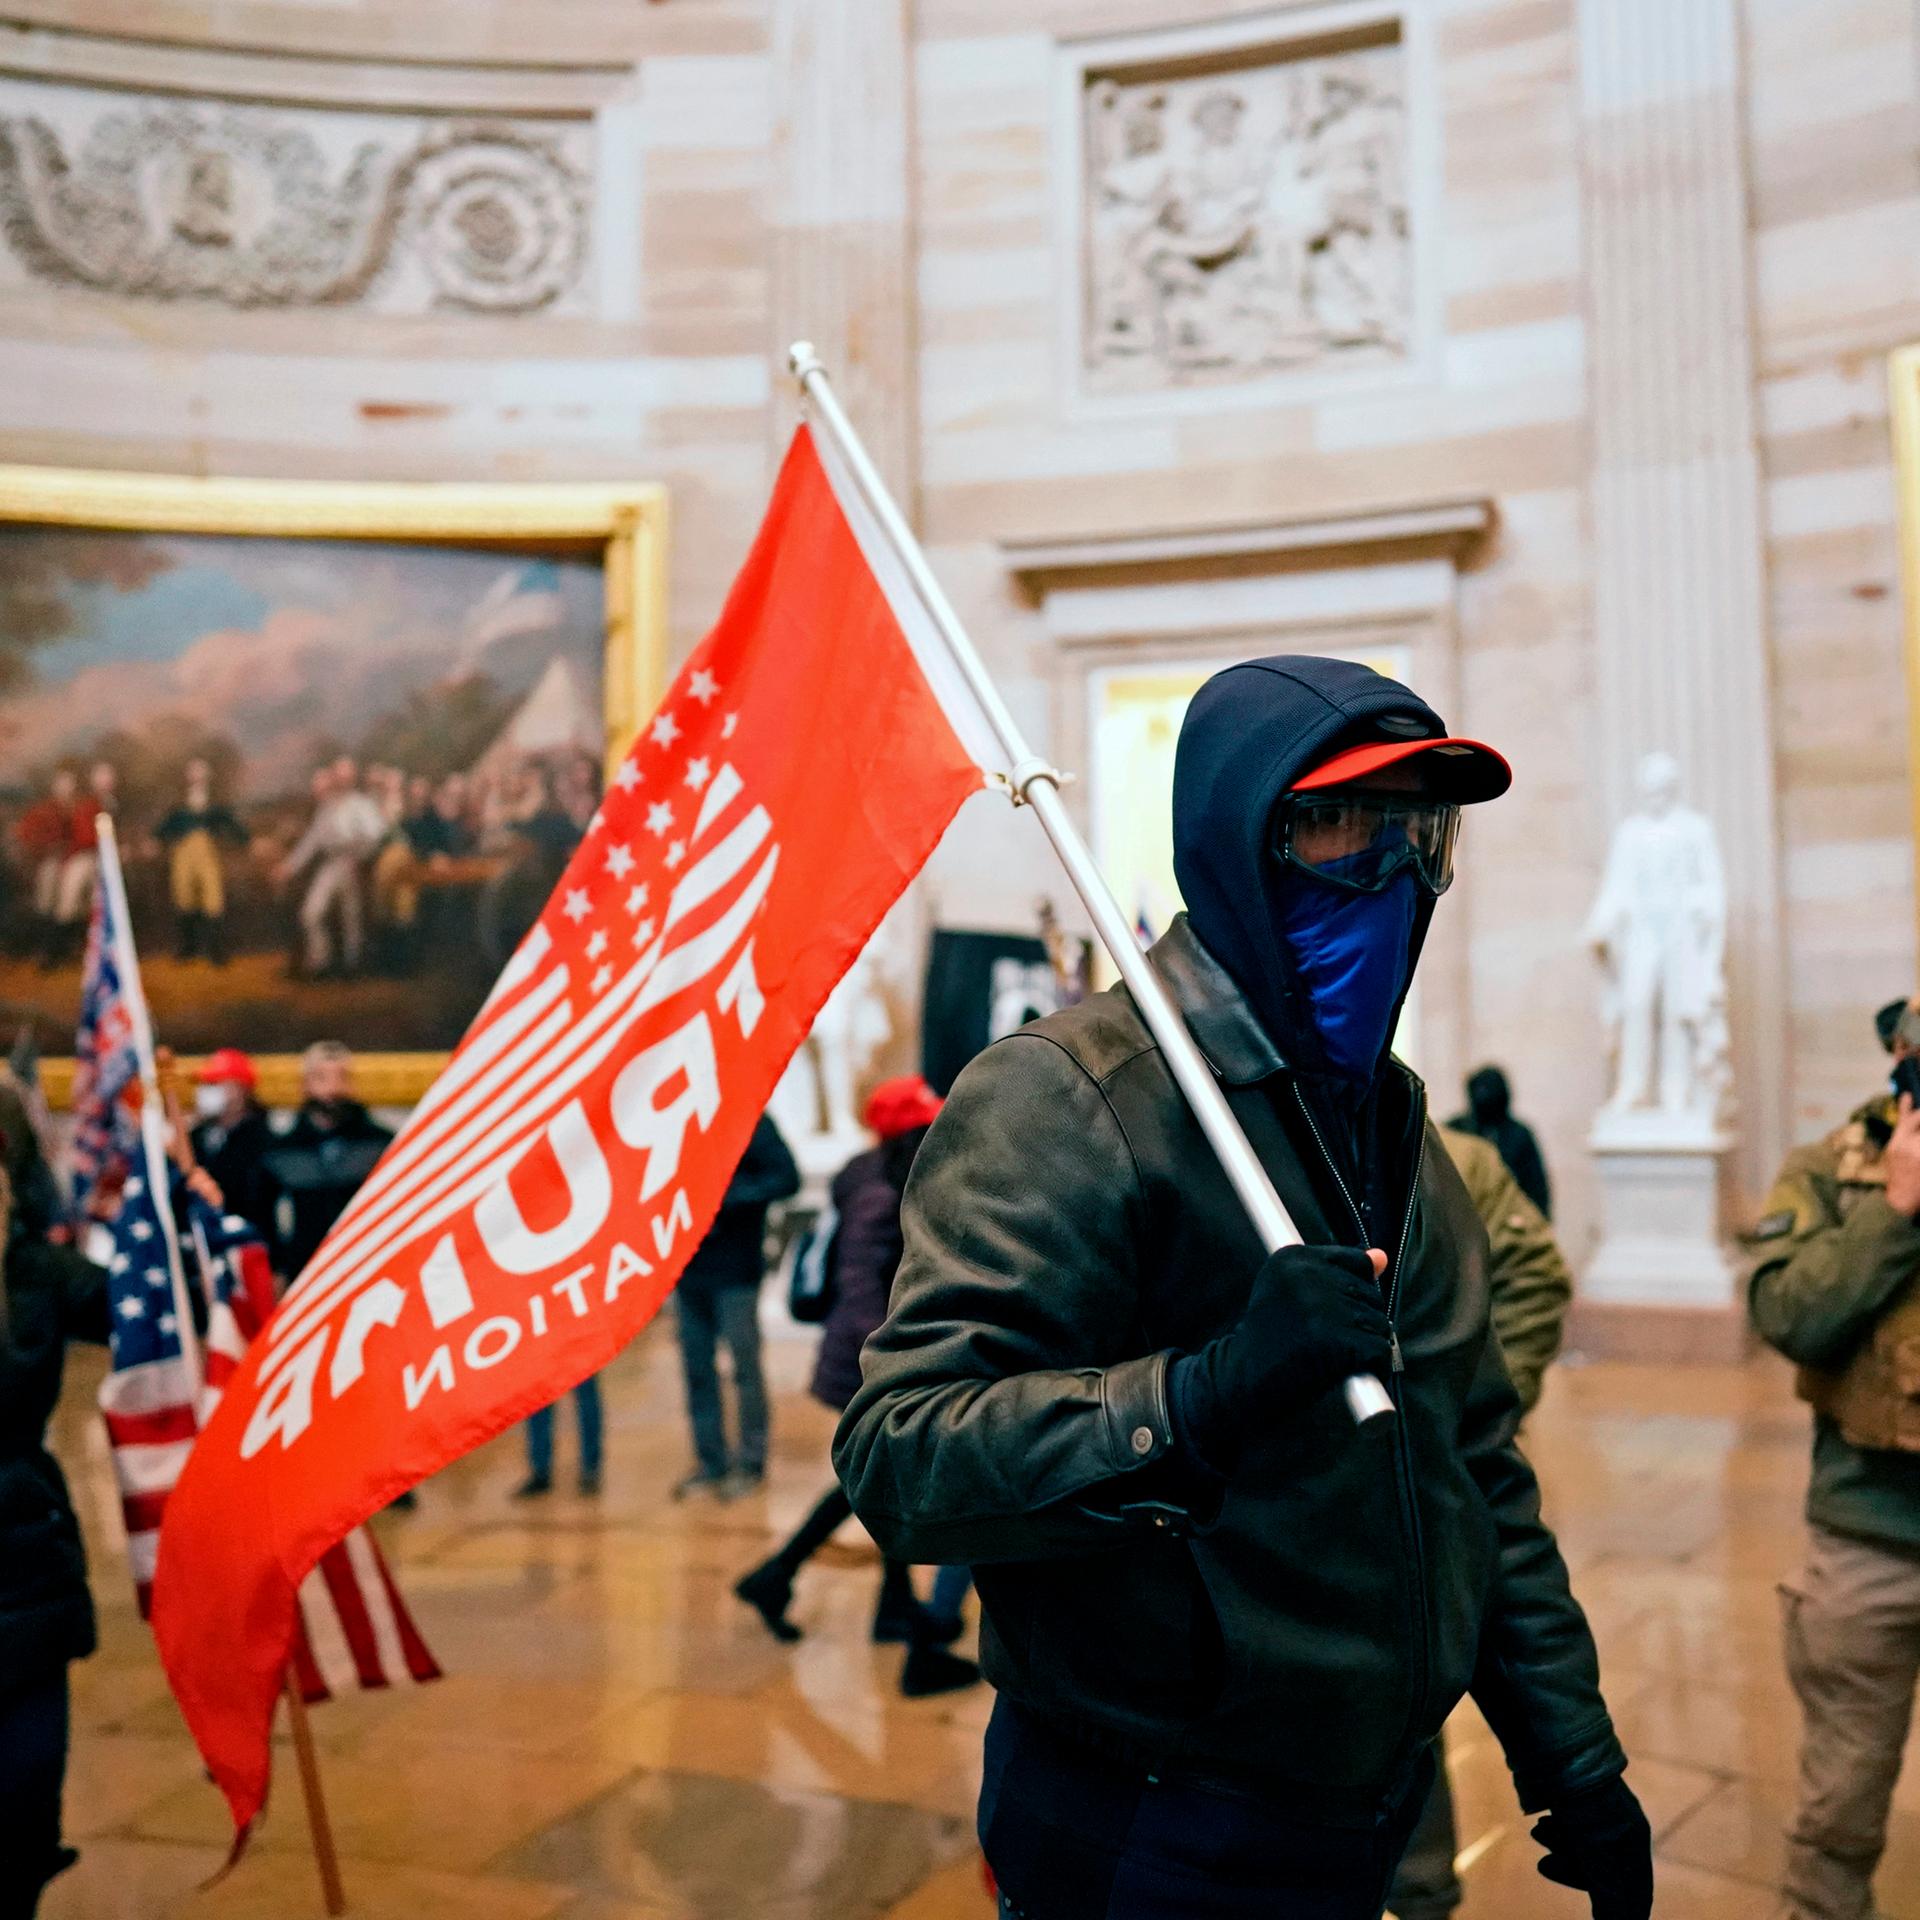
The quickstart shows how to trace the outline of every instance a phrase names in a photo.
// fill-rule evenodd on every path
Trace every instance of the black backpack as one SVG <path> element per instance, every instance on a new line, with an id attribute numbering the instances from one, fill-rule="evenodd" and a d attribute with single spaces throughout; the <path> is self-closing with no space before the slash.
<path id="1" fill-rule="evenodd" d="M 795 1321 L 814 1325 L 824 1321 L 831 1311 L 837 1294 L 835 1271 L 839 1217 L 830 1197 L 809 1226 L 793 1242 L 788 1273 L 788 1307 Z"/>

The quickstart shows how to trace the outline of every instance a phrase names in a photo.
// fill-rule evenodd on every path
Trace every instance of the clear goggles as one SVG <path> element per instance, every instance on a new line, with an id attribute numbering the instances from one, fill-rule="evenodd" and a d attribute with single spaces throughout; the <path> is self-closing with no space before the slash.
<path id="1" fill-rule="evenodd" d="M 1383 794 L 1292 794 L 1279 811 L 1276 851 L 1284 861 L 1326 883 L 1356 892 L 1378 892 L 1408 867 L 1430 894 L 1441 895 L 1451 884 L 1460 813 L 1458 804 Z"/>

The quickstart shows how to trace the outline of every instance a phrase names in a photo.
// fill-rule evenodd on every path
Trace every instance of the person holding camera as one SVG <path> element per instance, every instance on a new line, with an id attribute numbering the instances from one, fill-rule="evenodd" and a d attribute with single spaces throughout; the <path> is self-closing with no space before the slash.
<path id="1" fill-rule="evenodd" d="M 1806 1508 L 1810 1544 L 1803 1572 L 1781 1586 L 1786 1666 L 1804 1715 L 1798 1808 L 1789 1834 L 1786 1912 L 1796 1920 L 1870 1920 L 1873 1876 L 1886 1842 L 1888 1817 L 1920 1672 L 1920 1294 L 1920 998 L 1881 1009 L 1876 1025 L 1894 1059 L 1893 1084 L 1819 1142 L 1791 1153 L 1748 1240 L 1756 1256 L 1748 1288 L 1751 1318 L 1762 1339 L 1798 1365 L 1797 1390 L 1814 1410 L 1812 1469 Z"/>

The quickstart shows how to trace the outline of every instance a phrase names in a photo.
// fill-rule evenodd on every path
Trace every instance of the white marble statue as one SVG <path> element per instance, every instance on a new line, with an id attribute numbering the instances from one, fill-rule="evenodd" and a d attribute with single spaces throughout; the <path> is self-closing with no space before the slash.
<path id="1" fill-rule="evenodd" d="M 1596 1135 L 1671 1136 L 1674 1144 L 1711 1137 L 1725 1118 L 1729 1092 L 1724 964 L 1726 892 L 1715 832 L 1708 817 L 1680 803 L 1681 770 L 1671 755 L 1655 751 L 1640 762 L 1636 783 L 1641 805 L 1615 828 L 1601 889 L 1586 923 L 1585 938 L 1607 974 L 1602 1011 L 1616 1052 L 1613 1091 L 1596 1125 Z"/>

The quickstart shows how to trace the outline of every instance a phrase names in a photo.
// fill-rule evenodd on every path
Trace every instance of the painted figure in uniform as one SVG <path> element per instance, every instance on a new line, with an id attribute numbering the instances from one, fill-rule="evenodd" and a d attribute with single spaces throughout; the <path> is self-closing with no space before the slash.
<path id="1" fill-rule="evenodd" d="M 155 826 L 154 837 L 167 851 L 170 900 L 175 914 L 176 954 L 181 960 L 204 957 L 216 965 L 225 965 L 228 953 L 225 932 L 227 893 L 222 847 L 245 847 L 248 835 L 230 808 L 212 800 L 212 771 L 206 759 L 196 757 L 186 765 L 184 798 Z"/>
<path id="2" fill-rule="evenodd" d="M 387 821 L 378 803 L 360 788 L 356 763 L 345 755 L 314 777 L 315 813 L 308 830 L 280 866 L 283 883 L 312 870 L 298 915 L 304 939 L 304 965 L 309 977 L 321 977 L 338 968 L 351 974 L 360 965 L 365 933 L 364 869 L 387 834 Z"/>

